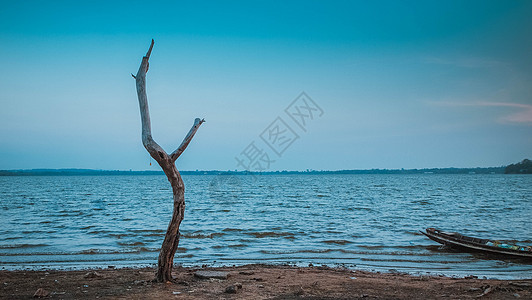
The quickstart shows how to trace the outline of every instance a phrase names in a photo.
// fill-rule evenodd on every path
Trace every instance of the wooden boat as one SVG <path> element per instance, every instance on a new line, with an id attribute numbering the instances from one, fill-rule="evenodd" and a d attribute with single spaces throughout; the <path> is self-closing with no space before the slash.
<path id="1" fill-rule="evenodd" d="M 508 244 L 495 240 L 483 239 L 466 236 L 455 232 L 446 232 L 433 228 L 427 228 L 426 232 L 420 231 L 423 234 L 432 240 L 452 248 L 460 248 L 472 251 L 476 251 L 502 255 L 509 255 L 517 257 L 523 257 L 532 258 L 532 246 L 521 246 Z"/>

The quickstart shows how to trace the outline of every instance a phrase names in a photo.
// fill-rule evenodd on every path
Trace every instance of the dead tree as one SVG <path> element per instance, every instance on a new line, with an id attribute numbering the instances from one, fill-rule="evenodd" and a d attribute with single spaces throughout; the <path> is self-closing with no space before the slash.
<path id="1" fill-rule="evenodd" d="M 173 279 L 171 274 L 175 252 L 177 251 L 180 236 L 179 227 L 184 217 L 185 203 L 184 194 L 185 190 L 184 183 L 175 165 L 175 161 L 184 151 L 200 126 L 205 120 L 196 118 L 192 127 L 178 148 L 169 155 L 153 140 L 151 132 L 151 125 L 147 98 L 146 89 L 146 76 L 149 66 L 149 60 L 154 43 L 152 39 L 148 52 L 143 58 L 136 76 L 132 74 L 133 78 L 135 78 L 140 110 L 142 126 L 142 143 L 152 158 L 160 165 L 172 187 L 174 204 L 172 218 L 168 226 L 167 231 L 160 252 L 158 260 L 158 268 L 156 276 L 156 281 L 161 282 L 172 281 Z"/>

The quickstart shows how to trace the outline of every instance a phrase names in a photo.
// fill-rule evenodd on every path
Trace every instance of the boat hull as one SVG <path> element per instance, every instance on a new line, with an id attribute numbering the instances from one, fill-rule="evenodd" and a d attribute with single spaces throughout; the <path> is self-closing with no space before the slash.
<path id="1" fill-rule="evenodd" d="M 426 232 L 420 231 L 423 234 L 432 240 L 444 245 L 454 248 L 459 248 L 471 251 L 482 252 L 494 254 L 525 258 L 532 258 L 532 251 L 518 250 L 487 245 L 488 242 L 493 244 L 496 242 L 486 239 L 480 239 L 466 236 L 453 232 L 444 232 L 434 228 L 427 228 Z"/>

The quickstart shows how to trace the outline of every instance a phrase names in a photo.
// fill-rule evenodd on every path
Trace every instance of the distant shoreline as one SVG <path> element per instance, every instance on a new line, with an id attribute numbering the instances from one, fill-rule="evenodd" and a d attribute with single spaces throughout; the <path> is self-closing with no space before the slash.
<path id="1" fill-rule="evenodd" d="M 338 170 L 334 171 L 324 170 L 319 171 L 315 170 L 301 171 L 272 171 L 260 172 L 238 171 L 205 170 L 187 171 L 179 171 L 183 175 L 294 175 L 306 175 L 351 174 L 505 174 L 505 167 L 486 167 L 484 168 L 478 167 L 476 168 L 436 168 L 414 169 L 380 169 L 358 170 Z M 135 176 L 144 175 L 164 175 L 163 171 L 136 171 L 106 170 L 80 169 L 27 169 L 23 170 L 0 170 L 0 176 L 102 176 L 125 175 Z"/>

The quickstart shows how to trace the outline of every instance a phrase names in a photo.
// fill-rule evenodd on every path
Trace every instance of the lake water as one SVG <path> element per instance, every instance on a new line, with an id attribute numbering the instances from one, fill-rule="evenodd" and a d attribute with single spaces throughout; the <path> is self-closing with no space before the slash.
<path id="1" fill-rule="evenodd" d="M 440 249 L 438 244 L 418 233 L 429 226 L 479 237 L 506 240 L 517 240 L 532 246 L 532 175 L 446 175 L 424 174 L 420 175 L 289 175 L 237 176 L 195 175 L 183 176 L 186 187 L 186 213 L 181 228 L 182 237 L 175 261 L 186 266 L 207 264 L 212 266 L 254 263 L 325 264 L 332 266 L 341 265 L 355 269 L 386 271 L 393 269 L 414 274 L 476 275 L 491 278 L 532 278 L 532 263 L 517 259 L 488 259 L 478 254 L 458 253 Z M 170 186 L 164 176 L 36 176 L 32 177 L 0 177 L 0 267 L 5 269 L 44 268 L 75 268 L 117 266 L 142 266 L 155 264 L 171 213 L 172 203 Z"/>

